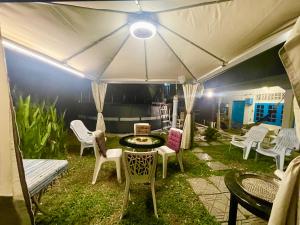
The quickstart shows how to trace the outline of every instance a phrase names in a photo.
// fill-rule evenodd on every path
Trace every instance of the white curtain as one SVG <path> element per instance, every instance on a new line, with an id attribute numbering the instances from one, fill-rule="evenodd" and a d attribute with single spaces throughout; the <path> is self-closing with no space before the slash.
<path id="1" fill-rule="evenodd" d="M 300 225 L 300 158 L 298 155 L 289 165 L 280 184 L 279 190 L 273 203 L 271 214 L 268 225 Z M 281 49 L 279 53 L 282 62 L 286 70 L 293 89 L 294 95 L 294 106 L 295 122 L 297 135 L 300 140 L 300 112 L 299 108 L 300 98 L 300 17 L 296 23 L 289 38 Z"/>
<path id="2" fill-rule="evenodd" d="M 24 172 L 21 155 L 18 144 L 19 139 L 16 131 L 15 116 L 10 95 L 10 91 L 6 68 L 4 51 L 2 45 L 1 31 L 0 34 L 0 94 L 1 98 L 0 103 L 0 122 L 1 126 L 0 145 L 0 203 L 0 216 L 1 224 L 15 224 L 26 225 L 30 224 L 34 221 L 28 192 Z"/>
<path id="3" fill-rule="evenodd" d="M 191 140 L 191 128 L 192 130 L 191 123 L 192 121 L 191 114 L 194 104 L 195 99 L 197 94 L 198 87 L 200 87 L 199 94 L 197 95 L 201 96 L 203 94 L 203 90 L 204 90 L 202 83 L 200 86 L 197 82 L 196 84 L 184 84 L 183 87 L 185 103 L 186 110 L 187 114 L 184 122 L 183 133 L 182 139 L 181 146 L 183 149 L 188 149 L 190 148 Z"/>
<path id="4" fill-rule="evenodd" d="M 103 112 L 104 103 L 107 86 L 107 84 L 105 83 L 98 83 L 94 81 L 90 84 L 92 85 L 92 90 L 93 96 L 97 111 L 98 111 L 97 118 L 96 130 L 100 130 L 104 133 L 106 129 L 104 120 L 102 112 Z"/>

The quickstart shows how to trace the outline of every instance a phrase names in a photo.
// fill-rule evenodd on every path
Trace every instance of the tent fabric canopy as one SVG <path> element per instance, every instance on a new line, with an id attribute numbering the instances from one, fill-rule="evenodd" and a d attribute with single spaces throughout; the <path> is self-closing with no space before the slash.
<path id="1" fill-rule="evenodd" d="M 194 0 L 186 1 L 180 0 L 150 1 L 140 1 L 138 6 L 135 1 L 63 2 L 49 4 L 45 3 L 6 3 L 0 5 L 0 19 L 4 38 L 25 48 L 41 54 L 81 72 L 89 79 L 105 82 L 176 82 L 181 76 L 187 81 L 200 80 L 210 73 L 221 68 L 256 45 L 292 26 L 300 13 L 300 0 L 266 0 L 257 2 L 252 0 L 222 0 L 218 1 L 206 0 Z M 129 28 L 133 22 L 141 19 L 150 21 L 157 27 L 157 33 L 152 39 L 144 40 L 136 39 L 130 35 Z"/>

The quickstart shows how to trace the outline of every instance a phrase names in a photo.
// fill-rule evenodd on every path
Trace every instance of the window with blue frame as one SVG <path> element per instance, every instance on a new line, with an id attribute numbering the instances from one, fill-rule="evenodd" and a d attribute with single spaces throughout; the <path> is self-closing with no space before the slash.
<path id="1" fill-rule="evenodd" d="M 257 103 L 255 104 L 254 121 L 256 122 L 260 121 L 261 122 L 268 124 L 274 125 L 281 126 L 282 122 L 283 108 L 284 105 L 282 103 L 278 104 L 272 103 Z"/>

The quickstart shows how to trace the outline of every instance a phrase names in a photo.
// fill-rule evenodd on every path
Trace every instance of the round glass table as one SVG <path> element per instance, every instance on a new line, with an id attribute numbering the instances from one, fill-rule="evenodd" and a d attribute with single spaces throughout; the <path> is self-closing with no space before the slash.
<path id="1" fill-rule="evenodd" d="M 119 141 L 120 145 L 132 148 L 136 150 L 137 151 L 143 151 L 148 150 L 148 151 L 161 146 L 164 145 L 165 141 L 162 137 L 155 135 L 130 135 L 122 137 Z"/>
<path id="2" fill-rule="evenodd" d="M 242 205 L 246 209 L 255 215 L 267 221 L 269 218 L 272 207 L 272 203 L 274 199 L 279 186 L 278 181 L 275 177 L 271 177 L 267 176 L 250 173 L 243 173 L 239 171 L 231 171 L 225 175 L 224 181 L 226 185 L 230 192 L 230 201 L 229 218 L 228 225 L 235 225 L 236 223 L 237 212 L 238 204 Z"/>

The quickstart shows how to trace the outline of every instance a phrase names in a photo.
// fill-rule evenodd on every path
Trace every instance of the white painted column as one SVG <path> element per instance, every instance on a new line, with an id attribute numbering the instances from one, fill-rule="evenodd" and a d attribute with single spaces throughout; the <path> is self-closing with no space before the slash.
<path id="1" fill-rule="evenodd" d="M 172 119 L 172 127 L 176 128 L 177 118 L 178 102 L 178 97 L 176 94 L 173 98 L 173 104 Z"/>
<path id="2" fill-rule="evenodd" d="M 293 96 L 294 98 L 293 92 L 290 88 L 289 90 L 286 90 L 284 98 L 283 119 L 282 117 L 282 128 L 291 128 L 293 125 L 294 118 L 293 105 Z"/>
<path id="3" fill-rule="evenodd" d="M 219 131 L 221 128 L 221 120 L 220 111 L 220 107 L 222 99 L 221 97 L 218 97 L 217 110 L 217 116 L 216 127 Z"/>

